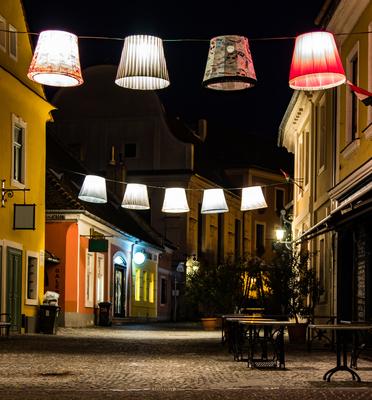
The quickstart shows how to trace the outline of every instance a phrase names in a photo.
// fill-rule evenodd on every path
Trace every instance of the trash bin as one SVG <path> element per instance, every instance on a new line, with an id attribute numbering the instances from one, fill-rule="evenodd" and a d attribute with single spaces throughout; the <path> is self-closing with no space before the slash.
<path id="1" fill-rule="evenodd" d="M 39 308 L 39 329 L 40 333 L 52 334 L 56 334 L 57 324 L 57 319 L 59 314 L 60 306 L 43 304 Z"/>
<path id="2" fill-rule="evenodd" d="M 111 315 L 111 302 L 101 302 L 98 304 L 99 308 L 99 325 L 102 326 L 109 326 L 112 324 Z"/>

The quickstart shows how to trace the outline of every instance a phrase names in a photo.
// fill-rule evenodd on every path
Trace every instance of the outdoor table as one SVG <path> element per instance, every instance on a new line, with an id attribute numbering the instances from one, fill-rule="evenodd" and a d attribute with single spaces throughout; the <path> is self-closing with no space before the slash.
<path id="1" fill-rule="evenodd" d="M 246 315 L 238 314 L 231 314 L 222 316 L 222 343 L 228 342 L 228 346 L 229 352 L 233 353 L 235 360 L 239 361 L 243 359 L 241 350 L 244 339 L 245 332 L 243 332 L 239 323 L 241 321 L 254 321 L 258 319 L 263 320 L 263 317 L 259 316 Z M 267 319 L 268 321 L 272 321 L 271 319 Z"/>
<path id="2" fill-rule="evenodd" d="M 336 367 L 332 368 L 324 374 L 323 379 L 330 382 L 331 376 L 335 373 L 339 371 L 348 371 L 352 376 L 353 380 L 358 380 L 356 381 L 361 382 L 361 378 L 356 372 L 356 371 L 348 367 L 347 353 L 348 349 L 348 345 L 350 345 L 350 333 L 354 334 L 358 331 L 365 330 L 372 330 L 372 325 L 368 324 L 347 323 L 343 324 L 341 323 L 339 324 L 311 324 L 307 327 L 310 329 L 333 329 L 336 333 Z"/>
<path id="3" fill-rule="evenodd" d="M 284 331 L 285 327 L 296 323 L 291 321 L 282 321 L 266 319 L 261 319 L 257 318 L 252 320 L 240 320 L 239 324 L 250 328 L 248 338 L 249 343 L 248 366 L 255 367 L 253 366 L 266 367 L 277 367 L 285 369 Z M 255 358 L 255 348 L 258 343 L 261 344 L 262 353 L 260 358 Z M 273 346 L 273 356 L 271 360 L 268 360 L 267 351 L 270 342 Z M 259 331 L 263 326 L 264 332 L 263 336 L 259 336 Z"/>

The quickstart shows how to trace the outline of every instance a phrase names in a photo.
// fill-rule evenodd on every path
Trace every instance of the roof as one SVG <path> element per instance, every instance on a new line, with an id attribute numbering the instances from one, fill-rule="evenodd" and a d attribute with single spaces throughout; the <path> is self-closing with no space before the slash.
<path id="1" fill-rule="evenodd" d="M 157 232 L 136 212 L 122 208 L 113 194 L 107 191 L 108 198 L 108 202 L 104 204 L 97 204 L 84 202 L 78 199 L 78 195 L 85 176 L 90 173 L 82 164 L 71 155 L 68 151 L 48 129 L 47 131 L 47 159 L 46 163 L 47 167 L 46 178 L 46 210 L 75 210 L 81 212 L 86 211 L 104 221 L 115 228 L 149 244 L 163 248 L 164 243 L 169 247 L 170 243 L 165 243 L 162 236 Z"/>

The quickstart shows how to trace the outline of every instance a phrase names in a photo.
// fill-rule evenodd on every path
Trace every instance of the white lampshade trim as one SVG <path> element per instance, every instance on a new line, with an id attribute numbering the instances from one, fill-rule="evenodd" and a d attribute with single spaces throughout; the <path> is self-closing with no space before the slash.
<path id="1" fill-rule="evenodd" d="M 172 213 L 182 213 L 190 211 L 187 201 L 185 190 L 184 188 L 166 188 L 165 193 L 164 200 L 162 210 L 163 212 Z"/>
<path id="2" fill-rule="evenodd" d="M 223 189 L 218 188 L 216 189 L 208 189 L 204 190 L 201 211 L 202 214 L 221 213 L 228 212 L 229 210 L 225 198 L 224 194 Z"/>
<path id="3" fill-rule="evenodd" d="M 78 197 L 79 199 L 87 202 L 96 203 L 107 203 L 106 183 L 105 178 L 93 175 L 87 175 L 85 178 Z"/>
<path id="4" fill-rule="evenodd" d="M 150 208 L 149 199 L 148 197 L 147 186 L 143 184 L 128 183 L 125 191 L 121 207 L 129 209 L 140 210 L 146 210 Z"/>
<path id="5" fill-rule="evenodd" d="M 245 211 L 263 208 L 267 208 L 267 204 L 264 197 L 261 186 L 252 186 L 250 187 L 246 187 L 242 189 L 241 207 L 241 211 Z"/>

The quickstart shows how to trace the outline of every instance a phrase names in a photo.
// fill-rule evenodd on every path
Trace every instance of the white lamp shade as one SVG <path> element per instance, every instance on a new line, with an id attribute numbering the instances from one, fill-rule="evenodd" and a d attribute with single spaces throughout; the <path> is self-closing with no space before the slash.
<path id="1" fill-rule="evenodd" d="M 152 90 L 161 89 L 167 87 L 170 83 L 164 55 L 162 40 L 158 37 L 142 35 L 133 35 L 125 38 L 124 44 L 115 82 L 118 85 L 125 88 L 143 90 Z"/>
<path id="2" fill-rule="evenodd" d="M 78 40 L 77 36 L 69 32 L 54 30 L 48 30 L 40 33 L 34 55 L 27 74 L 28 78 L 36 82 L 50 86 L 65 87 L 77 86 L 83 83 L 81 72 L 78 47 Z"/>
<path id="3" fill-rule="evenodd" d="M 221 213 L 228 212 L 229 210 L 225 198 L 223 189 L 208 189 L 204 190 L 201 211 L 202 214 Z"/>
<path id="4" fill-rule="evenodd" d="M 162 210 L 163 212 L 172 213 L 181 213 L 190 211 L 187 201 L 185 190 L 184 188 L 166 188 L 165 193 L 164 200 Z"/>
<path id="5" fill-rule="evenodd" d="M 96 203 L 107 203 L 106 183 L 105 178 L 93 175 L 87 175 L 85 178 L 78 197 L 79 199 L 87 202 Z"/>
<path id="6" fill-rule="evenodd" d="M 128 183 L 125 191 L 121 207 L 129 209 L 140 210 L 146 210 L 150 208 L 148 194 L 147 190 L 147 186 L 143 184 Z"/>
<path id="7" fill-rule="evenodd" d="M 241 207 L 241 211 L 253 210 L 255 209 L 266 208 L 267 204 L 263 195 L 262 188 L 259 186 L 254 186 L 250 187 L 246 187 L 242 189 Z"/>

